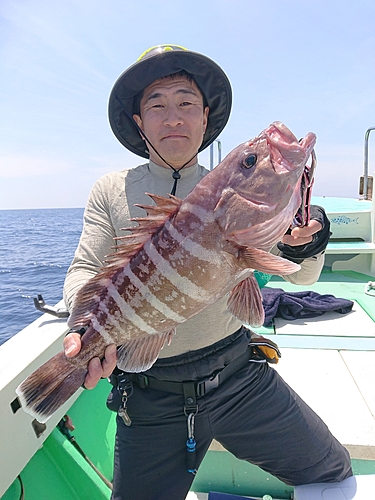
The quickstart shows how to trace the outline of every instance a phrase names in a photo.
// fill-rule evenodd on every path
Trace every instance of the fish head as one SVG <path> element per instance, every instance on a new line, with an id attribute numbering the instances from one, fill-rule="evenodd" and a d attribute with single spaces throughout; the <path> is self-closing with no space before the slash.
<path id="1" fill-rule="evenodd" d="M 216 169 L 220 169 L 216 176 L 220 181 L 217 186 L 217 202 L 214 212 L 219 225 L 226 238 L 242 246 L 249 245 L 268 250 L 279 240 L 288 228 L 301 203 L 301 179 L 307 162 L 316 142 L 316 135 L 310 132 L 300 142 L 295 136 L 282 122 L 274 122 L 255 138 L 240 145 L 231 152 Z"/>

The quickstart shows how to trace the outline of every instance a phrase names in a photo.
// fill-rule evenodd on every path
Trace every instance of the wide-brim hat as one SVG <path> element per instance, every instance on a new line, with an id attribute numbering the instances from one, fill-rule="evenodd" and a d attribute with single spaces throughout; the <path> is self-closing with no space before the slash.
<path id="1" fill-rule="evenodd" d="M 225 126 L 229 118 L 232 102 L 232 94 L 230 82 L 224 72 L 217 63 L 205 56 L 175 45 L 162 45 L 146 50 L 135 63 L 122 73 L 115 83 L 109 98 L 109 120 L 111 128 L 120 143 L 132 152 L 147 159 L 149 154 L 146 146 L 132 117 L 134 113 L 133 103 L 135 96 L 156 80 L 178 72 L 184 70 L 192 76 L 195 82 L 203 93 L 210 111 L 209 112 L 207 127 L 199 151 L 203 150 L 217 138 Z"/>

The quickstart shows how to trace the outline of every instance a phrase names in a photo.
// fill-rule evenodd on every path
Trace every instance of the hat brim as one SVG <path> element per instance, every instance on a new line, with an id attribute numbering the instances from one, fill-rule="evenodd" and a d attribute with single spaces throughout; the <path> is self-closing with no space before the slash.
<path id="1" fill-rule="evenodd" d="M 115 83 L 109 98 L 108 110 L 110 126 L 120 143 L 132 152 L 144 158 L 148 158 L 149 154 L 145 144 L 132 118 L 134 97 L 156 80 L 183 70 L 191 74 L 194 80 L 205 96 L 210 111 L 206 130 L 199 151 L 201 151 L 211 144 L 219 135 L 225 126 L 229 118 L 232 102 L 232 94 L 230 82 L 221 68 L 212 60 L 203 55 L 194 52 L 181 50 L 182 51 L 168 51 L 152 57 L 145 58 L 134 64 L 121 74 Z"/>

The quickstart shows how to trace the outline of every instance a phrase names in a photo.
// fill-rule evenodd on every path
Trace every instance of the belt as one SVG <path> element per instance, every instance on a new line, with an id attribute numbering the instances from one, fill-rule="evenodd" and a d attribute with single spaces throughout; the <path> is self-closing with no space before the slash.
<path id="1" fill-rule="evenodd" d="M 112 374 L 110 381 L 114 386 L 118 386 L 120 380 L 125 378 L 129 381 L 134 382 L 142 389 L 154 389 L 179 394 L 185 394 L 186 390 L 186 385 L 194 386 L 194 392 L 197 397 L 203 396 L 212 390 L 216 388 L 240 369 L 248 363 L 252 355 L 252 348 L 249 346 L 244 353 L 229 363 L 223 368 L 216 371 L 208 377 L 204 379 L 196 381 L 178 382 L 162 380 L 140 373 L 121 373 L 116 375 Z"/>

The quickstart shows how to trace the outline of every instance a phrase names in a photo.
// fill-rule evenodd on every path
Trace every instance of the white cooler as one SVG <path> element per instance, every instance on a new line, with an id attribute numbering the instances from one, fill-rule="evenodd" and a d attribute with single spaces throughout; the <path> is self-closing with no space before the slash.
<path id="1" fill-rule="evenodd" d="M 319 483 L 307 485 L 296 486 L 294 493 L 294 500 L 301 500 L 375 500 L 375 475 L 363 475 L 350 477 L 343 481 L 338 483 Z"/>

